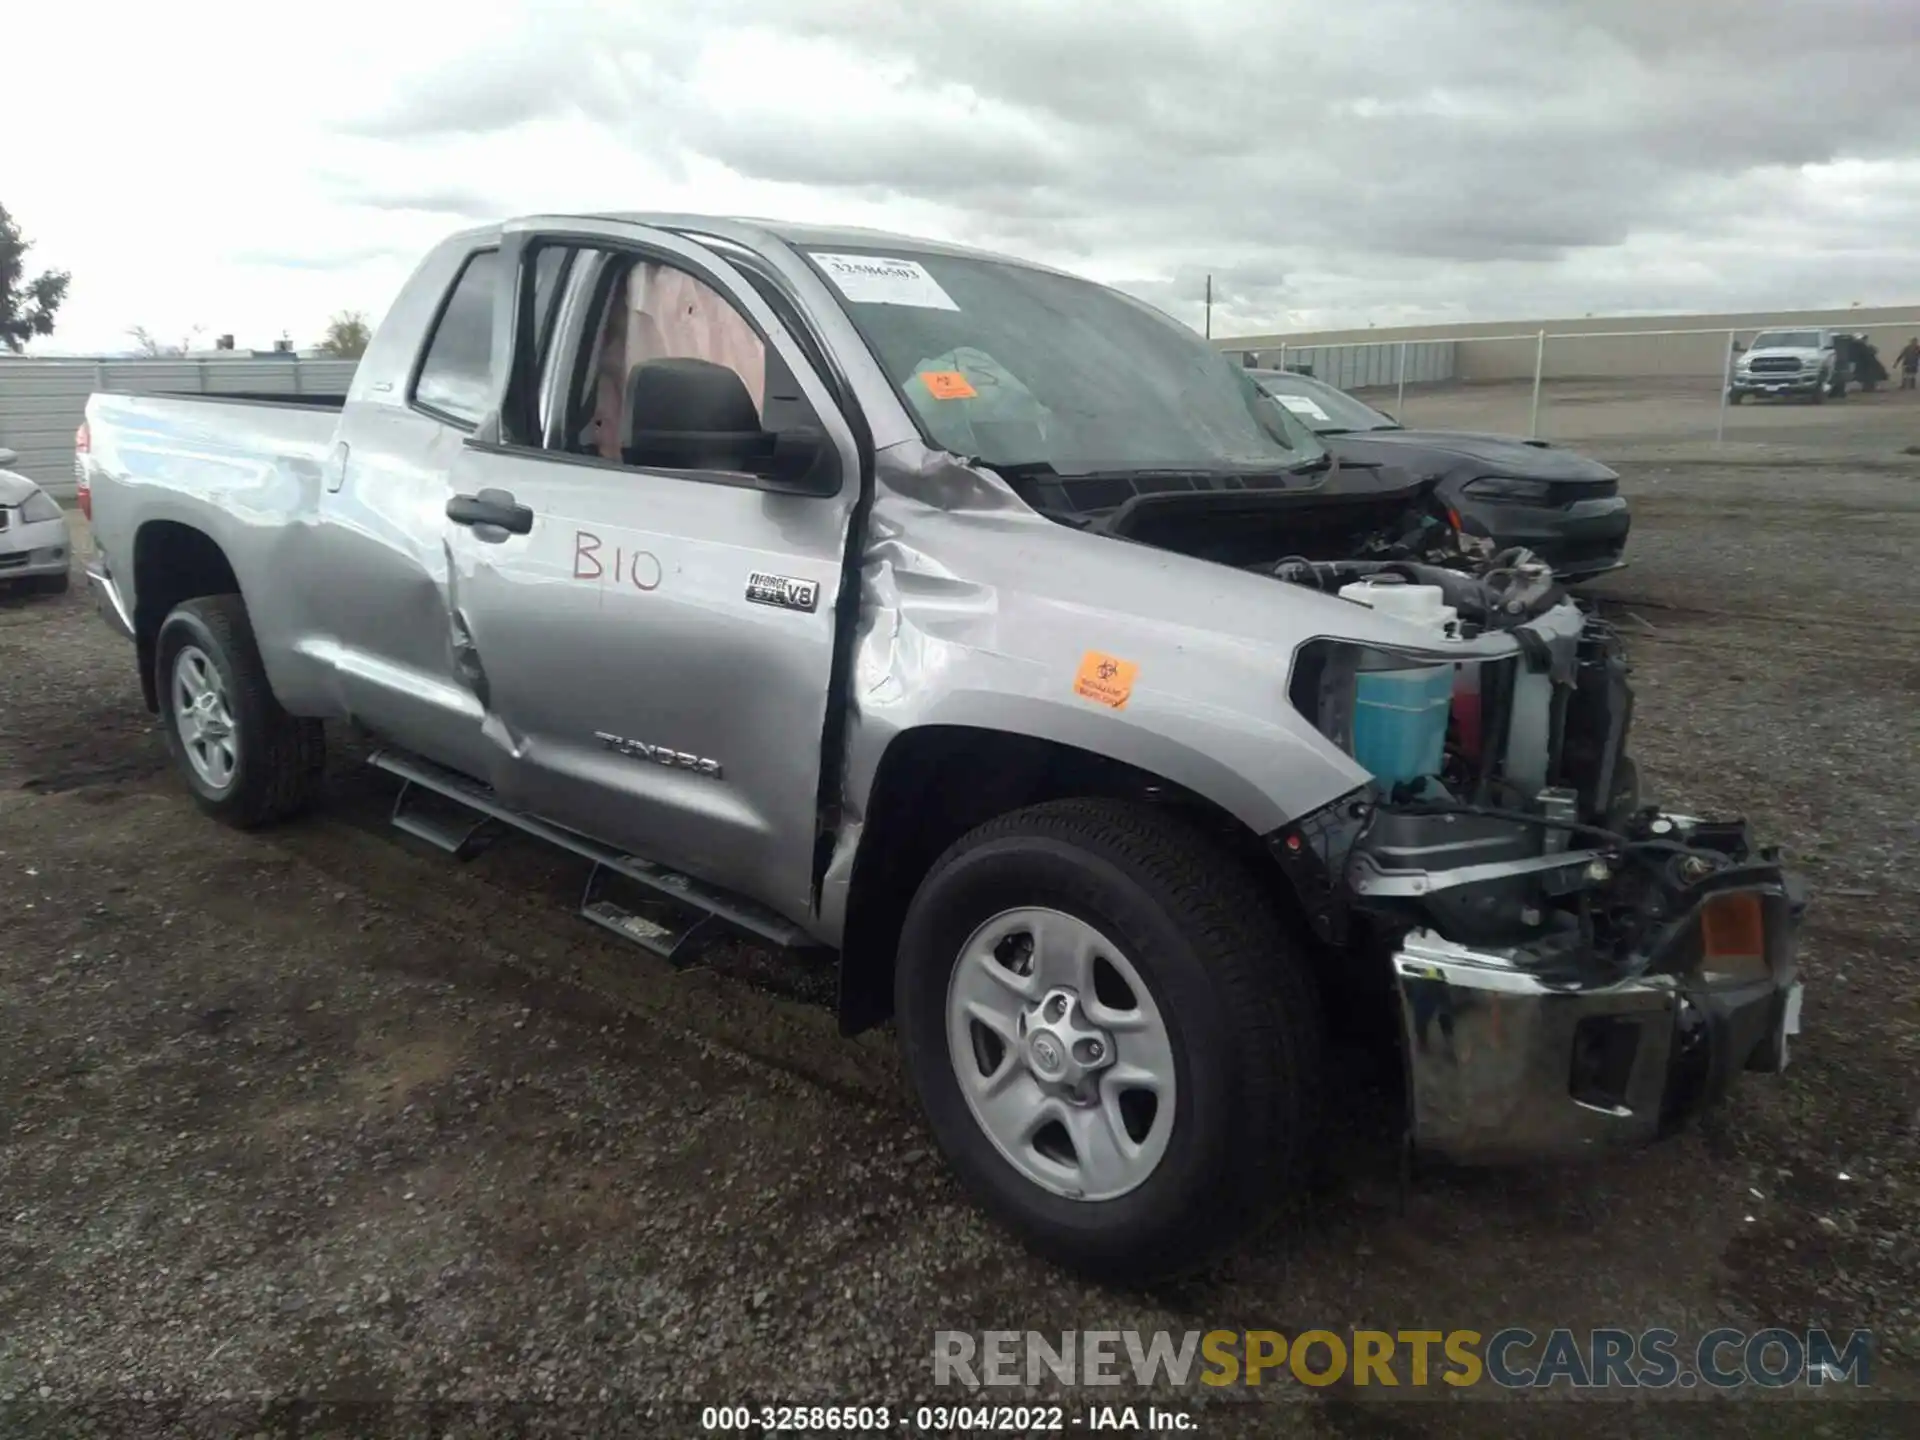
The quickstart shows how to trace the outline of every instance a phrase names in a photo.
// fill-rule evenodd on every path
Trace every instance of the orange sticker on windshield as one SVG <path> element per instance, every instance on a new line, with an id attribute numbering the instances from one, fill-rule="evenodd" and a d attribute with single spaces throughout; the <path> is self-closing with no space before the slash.
<path id="1" fill-rule="evenodd" d="M 1129 700 L 1139 665 L 1101 652 L 1089 651 L 1084 654 L 1075 679 L 1074 690 L 1077 695 L 1117 709 L 1123 709 Z"/>
<path id="2" fill-rule="evenodd" d="M 972 398 L 978 393 L 962 372 L 946 371 L 942 372 L 920 372 L 919 376 L 933 398 L 945 400 Z"/>

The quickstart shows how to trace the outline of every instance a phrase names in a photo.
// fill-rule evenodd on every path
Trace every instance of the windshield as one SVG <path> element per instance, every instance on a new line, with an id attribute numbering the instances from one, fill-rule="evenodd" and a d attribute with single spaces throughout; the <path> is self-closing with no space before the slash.
<path id="1" fill-rule="evenodd" d="M 1259 390 L 1240 368 L 1195 333 L 1140 302 L 1093 282 L 1006 262 L 890 248 L 883 251 L 845 247 L 809 255 L 935 445 L 999 468 L 1050 469 L 1063 476 L 1144 471 L 1267 473 L 1301 466 L 1326 455 L 1309 430 Z"/>
<path id="2" fill-rule="evenodd" d="M 1321 434 L 1400 428 L 1392 418 L 1322 381 L 1286 371 L 1257 370 L 1249 372 L 1256 384 L 1315 432 Z"/>
<path id="3" fill-rule="evenodd" d="M 1821 348 L 1820 334 L 1816 331 L 1781 331 L 1777 332 L 1763 332 L 1755 338 L 1752 348 L 1784 348 L 1817 349 Z"/>

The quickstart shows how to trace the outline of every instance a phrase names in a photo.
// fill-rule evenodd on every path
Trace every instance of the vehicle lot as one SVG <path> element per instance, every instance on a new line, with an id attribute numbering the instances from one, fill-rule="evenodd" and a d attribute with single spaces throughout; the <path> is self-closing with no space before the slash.
<path id="1" fill-rule="evenodd" d="M 1702 449 L 1713 441 L 1721 421 L 1720 389 L 1713 380 L 1671 377 L 1641 380 L 1549 381 L 1542 386 L 1538 432 L 1543 438 L 1596 449 L 1604 458 L 1684 453 L 1690 458 L 1710 458 Z M 1767 447 L 1804 447 L 1820 459 L 1896 454 L 1920 442 L 1920 397 L 1884 387 L 1869 395 L 1858 391 L 1818 406 L 1797 400 L 1752 400 L 1725 409 L 1723 455 L 1765 459 Z M 1527 435 L 1532 401 L 1530 382 L 1492 382 L 1409 388 L 1403 406 L 1392 388 L 1363 391 L 1368 402 L 1387 409 L 1408 426 L 1478 430 Z"/>
<path id="2" fill-rule="evenodd" d="M 244 837 L 203 820 L 171 777 L 123 644 L 93 617 L 84 594 L 0 602 L 0 1396 L 71 1400 L 154 1396 L 883 1402 L 927 1395 L 935 1329 L 1449 1328 L 1866 1326 L 1877 1332 L 1876 1389 L 1911 1395 L 1920 1337 L 1920 589 L 1920 402 L 1890 393 L 1823 407 L 1743 407 L 1719 457 L 1695 444 L 1705 398 L 1553 386 L 1543 432 L 1618 458 L 1636 512 L 1631 569 L 1595 587 L 1630 638 L 1638 688 L 1637 750 L 1651 793 L 1694 813 L 1744 808 L 1763 835 L 1788 840 L 1816 889 L 1805 935 L 1806 1029 L 1786 1077 L 1749 1077 L 1709 1124 L 1650 1152 L 1589 1169 L 1420 1176 L 1402 1204 L 1393 1151 L 1393 1077 L 1344 1058 L 1335 1149 L 1321 1191 L 1216 1272 L 1144 1294 L 1099 1289 L 1033 1262 L 972 1211 L 919 1130 L 887 1034 L 837 1038 L 828 977 L 741 948 L 680 976 L 573 917 L 580 865 L 513 839 L 464 868 L 387 830 L 388 783 L 338 750 L 326 809 L 302 824 Z M 1378 1391 L 1288 1385 L 1210 1397 L 1205 1433 L 1414 1434 L 1462 1425 L 1456 1407 L 1381 1410 Z M 1524 429 L 1527 394 L 1475 387 L 1409 396 L 1408 423 Z M 1661 1418 L 1662 1430 L 1723 1425 L 1805 1434 L 1805 1411 L 1692 1406 Z M 1625 1431 L 1633 1417 L 1611 1408 L 1581 1418 Z"/>

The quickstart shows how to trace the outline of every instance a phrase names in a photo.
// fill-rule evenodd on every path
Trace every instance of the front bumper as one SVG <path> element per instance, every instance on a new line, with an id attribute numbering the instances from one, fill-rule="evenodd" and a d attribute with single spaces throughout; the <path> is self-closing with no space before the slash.
<path id="1" fill-rule="evenodd" d="M 1480 950 L 1453 943 L 1428 930 L 1410 933 L 1391 957 L 1401 1010 L 1412 1135 L 1416 1150 L 1466 1164 L 1564 1158 L 1648 1142 L 1673 1130 L 1720 1096 L 1742 1070 L 1780 1070 L 1786 1063 L 1788 1038 L 1798 1030 L 1799 996 L 1794 938 L 1805 895 L 1797 877 L 1763 865 L 1714 886 L 1670 928 L 1668 941 L 1647 971 L 1626 978 L 1585 983 L 1539 970 L 1524 950 Z M 1735 966 L 1703 957 L 1700 914 L 1707 898 L 1751 893 L 1764 917 L 1764 951 Z"/>
<path id="2" fill-rule="evenodd" d="M 1495 552 L 1521 546 L 1548 564 L 1561 580 L 1582 579 L 1621 567 L 1632 520 L 1626 498 L 1616 494 L 1575 500 L 1562 505 L 1531 505 L 1467 499 L 1454 503 L 1467 533 L 1490 538 Z"/>
<path id="3" fill-rule="evenodd" d="M 1797 372 L 1767 372 L 1735 375 L 1730 387 L 1732 393 L 1747 395 L 1775 395 L 1810 394 L 1822 388 L 1827 381 L 1819 371 L 1801 371 Z"/>
<path id="4" fill-rule="evenodd" d="M 12 515 L 8 524 L 0 530 L 0 582 L 65 574 L 70 566 L 71 540 L 64 518 L 22 523 Z"/>

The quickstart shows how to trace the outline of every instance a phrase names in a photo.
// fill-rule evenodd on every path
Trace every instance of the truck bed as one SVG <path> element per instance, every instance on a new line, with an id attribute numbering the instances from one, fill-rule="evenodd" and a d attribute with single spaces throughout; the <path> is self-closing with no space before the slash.
<path id="1" fill-rule="evenodd" d="M 346 392 L 301 393 L 241 391 L 210 393 L 205 394 L 169 391 L 132 391 L 120 393 L 130 398 L 178 400 L 199 403 L 234 403 L 338 411 L 344 409 L 347 398 Z"/>
<path id="2" fill-rule="evenodd" d="M 265 634 L 298 634 L 293 608 L 299 592 L 313 581 L 302 567 L 314 561 L 297 539 L 317 515 L 325 468 L 340 420 L 341 397 L 95 393 L 88 403 L 93 540 L 98 564 L 114 576 L 129 609 L 139 601 L 138 536 L 153 523 L 196 530 L 213 541 L 253 606 L 255 622 Z M 276 683 L 296 681 L 285 652 L 268 642 L 269 664 Z M 168 583 L 158 571 L 148 579 Z"/>
<path id="3" fill-rule="evenodd" d="M 156 483 L 185 497 L 218 500 L 237 486 L 251 488 L 263 480 L 262 461 L 287 472 L 284 478 L 318 478 L 318 467 L 330 449 L 345 397 L 253 394 L 96 394 L 89 401 L 87 415 L 93 447 L 114 454 L 119 462 L 110 468 L 122 484 L 133 487 Z"/>

